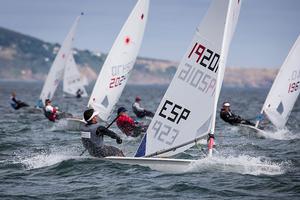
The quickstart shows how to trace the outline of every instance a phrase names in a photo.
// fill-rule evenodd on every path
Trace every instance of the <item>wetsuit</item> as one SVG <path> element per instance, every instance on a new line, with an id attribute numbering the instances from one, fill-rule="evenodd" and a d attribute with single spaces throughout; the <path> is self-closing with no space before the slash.
<path id="1" fill-rule="evenodd" d="M 73 115 L 69 113 L 63 112 L 59 112 L 57 108 L 52 106 L 53 105 L 49 105 L 44 108 L 44 114 L 50 121 L 55 122 L 55 120 L 59 120 L 63 118 L 73 117 Z"/>
<path id="2" fill-rule="evenodd" d="M 84 126 L 83 130 L 81 133 L 81 138 L 84 148 L 86 148 L 91 156 L 97 157 L 102 158 L 100 157 L 115 156 L 124 156 L 123 152 L 117 148 L 116 147 L 104 145 L 104 143 L 103 138 L 105 134 L 113 139 L 116 139 L 117 143 L 122 143 L 122 141 L 118 135 L 112 131 L 104 127 L 97 124 L 92 124 Z"/>
<path id="3" fill-rule="evenodd" d="M 222 119 L 226 122 L 232 125 L 244 124 L 247 125 L 255 126 L 255 124 L 247 120 L 241 118 L 240 116 L 236 115 L 233 113 L 229 111 L 224 110 L 226 109 L 221 109 L 220 115 L 221 119 Z"/>
<path id="4" fill-rule="evenodd" d="M 136 137 L 140 135 L 143 132 L 145 132 L 147 127 L 137 123 L 130 117 L 126 115 L 120 115 L 117 120 L 116 122 L 118 127 L 122 132 L 128 136 Z"/>
<path id="5" fill-rule="evenodd" d="M 50 105 L 46 106 L 44 109 L 44 113 L 47 119 L 48 118 L 50 121 L 55 122 L 56 119 L 58 119 L 57 110 L 56 108 Z"/>
<path id="6" fill-rule="evenodd" d="M 83 90 L 82 92 L 79 88 L 76 92 L 76 96 L 77 98 L 81 98 L 82 93 L 83 95 Z"/>
<path id="7" fill-rule="evenodd" d="M 154 113 L 143 108 L 142 108 L 138 102 L 136 102 L 132 104 L 132 108 L 134 113 L 135 113 L 138 118 L 142 118 L 146 116 L 151 117 L 155 116 L 154 115 Z"/>
<path id="8" fill-rule="evenodd" d="M 17 110 L 23 107 L 28 107 L 29 105 L 24 102 L 21 101 L 16 99 L 16 98 L 12 96 L 11 99 L 11 106 L 16 110 Z"/>

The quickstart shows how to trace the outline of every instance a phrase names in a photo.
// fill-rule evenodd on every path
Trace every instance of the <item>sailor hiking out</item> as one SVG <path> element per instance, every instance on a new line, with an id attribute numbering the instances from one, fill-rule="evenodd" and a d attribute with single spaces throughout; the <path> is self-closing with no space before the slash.
<path id="1" fill-rule="evenodd" d="M 140 105 L 142 104 L 140 104 L 142 99 L 138 96 L 135 98 L 135 102 L 132 105 L 132 109 L 135 114 L 138 118 L 144 118 L 145 116 L 149 117 L 153 117 L 154 115 L 154 113 L 150 111 L 147 110 Z"/>
<path id="2" fill-rule="evenodd" d="M 63 112 L 60 112 L 57 107 L 52 106 L 52 101 L 50 99 L 46 99 L 45 102 L 44 113 L 45 117 L 50 121 L 55 122 L 57 120 L 68 117 L 72 117 L 72 114 L 67 113 Z"/>
<path id="3" fill-rule="evenodd" d="M 127 136 L 137 137 L 138 136 L 142 133 L 146 132 L 148 126 L 138 122 L 134 121 L 131 117 L 127 115 L 126 110 L 127 112 L 126 108 L 122 107 L 120 107 L 117 112 L 119 117 L 118 117 L 117 121 L 117 125 L 120 130 Z"/>
<path id="4" fill-rule="evenodd" d="M 244 124 L 245 125 L 255 126 L 256 125 L 248 120 L 242 118 L 238 115 L 235 115 L 235 114 L 231 112 L 230 105 L 230 103 L 226 102 L 224 102 L 220 112 L 220 115 L 221 119 L 228 123 L 232 125 Z"/>
<path id="5" fill-rule="evenodd" d="M 84 147 L 89 153 L 91 156 L 96 157 L 100 157 L 98 158 L 109 156 L 124 156 L 123 152 L 119 149 L 115 147 L 106 145 L 104 145 L 104 137 L 105 135 L 110 137 L 113 139 L 115 139 L 118 144 L 122 144 L 122 139 L 114 132 L 105 127 L 98 124 L 97 118 L 98 112 L 94 111 L 94 109 L 89 109 L 84 112 L 84 119 L 87 123 L 83 128 L 82 132 L 81 133 L 81 140 Z"/>
<path id="6" fill-rule="evenodd" d="M 16 110 L 17 110 L 23 107 L 27 107 L 30 106 L 26 103 L 21 101 L 16 98 L 16 93 L 14 92 L 12 92 L 11 97 L 11 103 L 10 103 L 12 107 Z"/>

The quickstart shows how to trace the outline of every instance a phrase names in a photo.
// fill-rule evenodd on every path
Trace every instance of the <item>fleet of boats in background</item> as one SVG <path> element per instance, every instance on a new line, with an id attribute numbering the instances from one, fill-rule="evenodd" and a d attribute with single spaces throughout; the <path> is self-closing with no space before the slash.
<path id="1" fill-rule="evenodd" d="M 200 24 L 196 29 L 194 36 L 179 65 L 173 79 L 163 97 L 136 151 L 134 157 L 118 157 L 114 156 L 102 158 L 113 162 L 126 164 L 147 166 L 153 169 L 164 171 L 183 171 L 194 164 L 195 160 L 185 159 L 177 159 L 171 157 L 183 152 L 197 144 L 199 141 L 207 138 L 208 152 L 206 159 L 213 157 L 214 139 L 218 137 L 218 131 L 215 127 L 218 110 L 217 105 L 222 85 L 230 44 L 233 37 L 238 20 L 241 6 L 241 0 L 228 0 L 224 1 L 212 0 L 210 8 Z M 138 0 L 138 1 L 122 28 L 113 45 L 102 67 L 92 92 L 89 96 L 85 88 L 86 84 L 77 67 L 73 56 L 72 49 L 75 34 L 81 15 L 77 17 L 61 47 L 50 69 L 36 106 L 45 110 L 46 102 L 53 99 L 58 85 L 63 81 L 63 92 L 68 96 L 89 97 L 87 108 L 94 109 L 103 123 L 113 122 L 113 110 L 120 97 L 132 71 L 141 45 L 148 16 L 149 0 Z M 300 36 L 299 36 L 279 71 L 260 113 L 256 118 L 255 126 L 244 124 L 237 124 L 245 128 L 249 128 L 262 137 L 266 135 L 265 131 L 284 128 L 300 92 Z M 66 129 L 74 129 L 78 131 L 87 123 L 81 116 L 74 117 L 66 116 Z M 16 109 L 29 106 L 25 103 L 20 101 L 20 106 L 12 105 Z"/>

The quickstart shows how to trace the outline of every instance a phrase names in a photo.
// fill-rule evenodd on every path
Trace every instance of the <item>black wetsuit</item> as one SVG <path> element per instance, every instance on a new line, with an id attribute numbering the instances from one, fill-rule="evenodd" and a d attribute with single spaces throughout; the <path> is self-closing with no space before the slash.
<path id="1" fill-rule="evenodd" d="M 226 109 L 221 109 L 220 115 L 221 119 L 222 119 L 226 122 L 232 125 L 244 124 L 247 125 L 255 126 L 256 125 L 248 120 L 246 120 L 237 115 L 236 115 L 233 113 L 229 111 L 224 110 Z"/>
<path id="2" fill-rule="evenodd" d="M 84 131 L 81 132 L 81 138 L 84 148 L 86 148 L 91 156 L 102 158 L 102 157 L 113 156 L 124 156 L 123 152 L 117 148 L 116 147 L 104 145 L 103 138 L 105 134 L 113 139 L 116 139 L 117 142 L 120 143 L 122 142 L 121 138 L 115 133 L 112 131 L 104 127 L 97 124 L 91 124 L 85 126 Z"/>
<path id="3" fill-rule="evenodd" d="M 16 99 L 15 97 L 11 97 L 11 102 L 12 100 L 11 105 L 15 110 L 17 110 L 23 107 L 28 107 L 29 105 L 24 102 L 21 101 Z"/>
<path id="4" fill-rule="evenodd" d="M 83 90 L 82 92 L 79 88 L 76 93 L 76 97 L 79 98 L 81 98 L 82 93 L 83 95 Z"/>

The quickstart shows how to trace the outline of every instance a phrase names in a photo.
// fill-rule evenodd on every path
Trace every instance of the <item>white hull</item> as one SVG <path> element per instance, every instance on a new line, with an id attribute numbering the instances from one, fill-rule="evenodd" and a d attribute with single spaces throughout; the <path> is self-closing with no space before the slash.
<path id="1" fill-rule="evenodd" d="M 180 173 L 188 171 L 189 167 L 197 160 L 180 159 L 160 158 L 148 158 L 140 157 L 142 158 L 136 157 L 115 157 L 111 156 L 113 157 L 106 157 L 105 160 L 108 160 L 114 163 L 126 164 L 131 165 L 138 165 L 146 167 L 148 167 L 153 170 L 161 171 L 163 172 Z"/>
<path id="2" fill-rule="evenodd" d="M 255 131 L 255 135 L 258 137 L 262 138 L 266 138 L 269 134 L 265 131 L 253 126 L 241 124 L 238 125 L 245 128 L 250 128 L 250 129 Z"/>
<path id="3" fill-rule="evenodd" d="M 196 172 L 200 172 L 210 170 L 216 170 L 230 172 L 241 172 L 243 173 L 249 171 L 261 171 L 265 172 L 272 171 L 276 171 L 280 170 L 280 167 L 276 165 L 271 165 L 267 163 L 247 163 L 241 162 L 231 161 L 225 158 L 210 157 L 206 157 L 202 159 L 197 160 L 183 159 L 157 158 L 132 157 L 108 157 L 100 159 L 102 160 L 110 161 L 114 163 L 124 164 L 131 165 L 137 165 L 141 166 L 148 167 L 153 170 L 170 173 L 179 173 Z"/>

